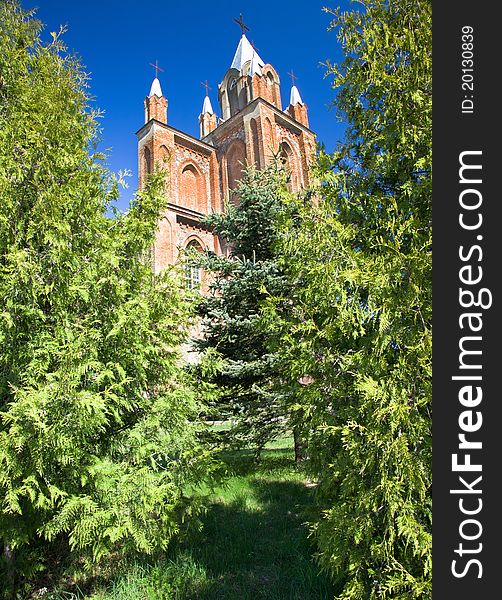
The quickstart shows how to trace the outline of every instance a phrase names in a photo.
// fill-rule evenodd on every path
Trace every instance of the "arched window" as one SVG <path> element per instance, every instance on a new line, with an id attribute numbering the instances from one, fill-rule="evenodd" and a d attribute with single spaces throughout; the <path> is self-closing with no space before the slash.
<path id="1" fill-rule="evenodd" d="M 265 94 L 265 99 L 275 105 L 276 107 L 281 108 L 279 85 L 280 81 L 278 75 L 274 69 L 269 65 L 265 74 L 266 87 Z"/>
<path id="2" fill-rule="evenodd" d="M 235 189 L 242 176 L 242 172 L 245 165 L 246 156 L 244 143 L 240 140 L 236 140 L 232 144 L 229 149 L 226 156 L 227 162 L 227 171 L 228 187 L 230 192 Z M 237 199 L 235 194 L 231 196 L 233 201 L 236 203 Z"/>
<path id="3" fill-rule="evenodd" d="M 292 152 L 291 148 L 288 143 L 283 141 L 280 145 L 280 156 L 281 162 L 285 165 L 287 169 L 292 169 Z"/>
<path id="4" fill-rule="evenodd" d="M 152 165 L 151 152 L 149 148 L 145 146 L 143 153 L 143 172 L 145 176 L 153 171 L 152 170 Z"/>
<path id="5" fill-rule="evenodd" d="M 260 169 L 260 152 L 259 139 L 258 128 L 256 120 L 253 117 L 250 122 L 251 137 L 252 143 L 252 150 L 255 168 Z"/>
<path id="6" fill-rule="evenodd" d="M 233 78 L 229 81 L 228 88 L 228 96 L 230 111 L 230 116 L 232 116 L 238 112 L 239 112 L 239 101 L 237 85 L 237 78 Z"/>
<path id="7" fill-rule="evenodd" d="M 267 116 L 264 122 L 264 149 L 267 159 L 270 159 L 273 155 L 276 148 L 275 144 L 274 133 L 271 121 Z"/>
<path id="8" fill-rule="evenodd" d="M 165 145 L 161 145 L 159 149 L 159 156 L 156 162 L 157 164 L 164 173 L 164 182 L 163 180 L 165 194 L 170 194 L 169 170 L 171 155 L 170 151 Z"/>
<path id="9" fill-rule="evenodd" d="M 292 150 L 290 146 L 287 142 L 283 141 L 280 145 L 280 158 L 284 165 L 289 176 L 290 180 L 288 187 L 293 193 L 297 191 L 297 173 L 295 168 L 295 164 L 294 155 Z"/>
<path id="10" fill-rule="evenodd" d="M 188 289 L 196 291 L 200 289 L 201 283 L 201 268 L 193 264 L 193 262 L 189 257 L 186 263 L 185 268 L 185 278 Z M 192 251 L 202 252 L 203 248 L 198 240 L 193 239 L 186 246 L 187 250 Z"/>
<path id="11" fill-rule="evenodd" d="M 168 149 L 165 145 L 161 145 L 159 149 L 160 159 L 161 165 L 164 169 L 169 160 L 170 160 L 170 153 Z"/>

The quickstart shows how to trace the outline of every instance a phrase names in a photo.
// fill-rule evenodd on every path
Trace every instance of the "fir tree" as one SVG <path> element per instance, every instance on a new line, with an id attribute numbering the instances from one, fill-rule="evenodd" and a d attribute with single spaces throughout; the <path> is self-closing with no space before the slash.
<path id="1" fill-rule="evenodd" d="M 177 348 L 183 338 L 190 309 L 179 288 L 175 273 L 153 276 L 148 256 L 163 203 L 159 177 L 153 176 L 149 188 L 135 198 L 127 214 L 107 217 L 118 188 L 93 149 L 97 132 L 96 114 L 91 110 L 87 93 L 88 78 L 75 58 L 68 54 L 58 33 L 49 44 L 40 42 L 40 23 L 10 0 L 0 4 L 0 535 L 8 572 L 15 558 L 18 572 L 24 555 L 33 568 L 37 548 L 63 535 L 74 549 L 85 551 L 93 561 L 118 545 L 146 552 L 165 546 L 178 529 L 181 516 L 189 506 L 184 491 L 203 475 L 205 451 L 198 442 L 200 402 L 179 365 Z"/>
<path id="2" fill-rule="evenodd" d="M 217 409 L 225 417 L 230 417 L 234 424 L 230 434 L 233 442 L 239 444 L 249 443 L 255 446 L 258 456 L 265 443 L 291 425 L 288 416 L 289 391 L 282 380 L 277 355 L 268 350 L 270 332 L 262 326 L 261 305 L 268 295 L 286 294 L 287 282 L 277 262 L 275 255 L 279 218 L 284 208 L 281 198 L 284 182 L 284 174 L 279 165 L 272 165 L 261 171 L 247 170 L 237 189 L 238 204 L 229 204 L 224 214 L 210 216 L 207 221 L 229 249 L 229 256 L 218 256 L 209 252 L 197 257 L 210 282 L 210 294 L 200 302 L 200 311 L 204 326 L 204 337 L 198 344 L 203 351 L 212 350 L 217 352 L 222 361 L 217 380 L 222 391 Z"/>

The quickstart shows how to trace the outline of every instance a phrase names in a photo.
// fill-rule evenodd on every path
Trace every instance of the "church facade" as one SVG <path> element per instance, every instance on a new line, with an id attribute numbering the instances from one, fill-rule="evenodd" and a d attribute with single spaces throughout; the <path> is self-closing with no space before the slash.
<path id="1" fill-rule="evenodd" d="M 208 249 L 218 254 L 225 253 L 224 241 L 220 239 L 201 223 L 202 216 L 224 211 L 227 201 L 237 201 L 234 191 L 246 165 L 252 165 L 259 169 L 264 167 L 278 155 L 283 159 L 290 174 L 290 187 L 294 193 L 309 185 L 309 165 L 315 153 L 315 135 L 309 128 L 307 109 L 293 80 L 289 104 L 283 111 L 281 103 L 280 78 L 274 67 L 262 60 L 243 32 L 230 67 L 218 87 L 218 96 L 221 118 L 214 112 L 207 91 L 199 118 L 200 140 L 169 125 L 167 117 L 168 105 L 157 75 L 144 102 L 145 124 L 138 132 L 138 161 L 139 187 L 142 188 L 149 173 L 158 166 L 166 172 L 165 189 L 168 200 L 167 209 L 159 223 L 153 253 L 155 273 L 175 262 L 183 249 L 193 245 L 197 250 Z"/>

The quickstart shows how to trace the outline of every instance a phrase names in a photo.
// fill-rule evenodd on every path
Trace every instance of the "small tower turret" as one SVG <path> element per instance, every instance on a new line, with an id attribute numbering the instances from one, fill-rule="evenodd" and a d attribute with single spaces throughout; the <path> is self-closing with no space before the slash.
<path id="1" fill-rule="evenodd" d="M 145 99 L 144 103 L 145 109 L 145 124 L 152 119 L 154 119 L 163 123 L 167 123 L 167 111 L 168 103 L 162 92 L 159 80 L 156 76 L 152 83 L 149 95 Z"/>
<path id="2" fill-rule="evenodd" d="M 305 126 L 305 127 L 309 127 L 308 117 L 307 112 L 307 107 L 303 102 L 298 89 L 295 84 L 296 77 L 292 70 L 289 74 L 292 80 L 292 86 L 290 96 L 290 100 L 288 108 L 286 109 L 289 115 L 294 119 Z"/>
<path id="3" fill-rule="evenodd" d="M 207 80 L 201 84 L 206 88 L 205 98 L 203 104 L 202 111 L 198 119 L 200 127 L 200 138 L 203 138 L 216 129 L 217 125 L 217 118 L 212 107 L 211 102 L 209 96 L 209 86 Z"/>
<path id="4" fill-rule="evenodd" d="M 149 94 L 145 99 L 144 103 L 145 111 L 145 124 L 154 119 L 167 125 L 167 109 L 168 103 L 162 92 L 161 86 L 158 77 L 158 72 L 164 70 L 158 66 L 158 60 L 154 64 L 150 62 L 151 66 L 155 68 L 155 77 L 152 83 Z"/>

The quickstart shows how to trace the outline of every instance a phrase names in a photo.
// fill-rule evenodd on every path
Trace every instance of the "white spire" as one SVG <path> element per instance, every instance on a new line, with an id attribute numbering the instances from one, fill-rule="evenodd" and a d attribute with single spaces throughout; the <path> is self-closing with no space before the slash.
<path id="1" fill-rule="evenodd" d="M 159 78 L 155 77 L 152 83 L 148 98 L 149 97 L 152 97 L 154 95 L 158 96 L 159 98 L 163 96 L 163 94 L 161 88 Z"/>
<path id="2" fill-rule="evenodd" d="M 293 85 L 291 89 L 290 100 L 290 106 L 293 106 L 297 104 L 303 104 L 298 88 L 294 85 Z"/>
<path id="3" fill-rule="evenodd" d="M 230 68 L 234 68 L 238 70 L 238 71 L 242 71 L 243 66 L 246 62 L 255 60 L 258 66 L 261 67 L 265 64 L 263 61 L 255 51 L 245 35 L 243 34 L 240 40 L 236 51 Z"/>
<path id="4" fill-rule="evenodd" d="M 204 101 L 202 109 L 202 114 L 207 114 L 205 113 L 214 114 L 210 99 L 208 95 L 206 95 Z"/>

